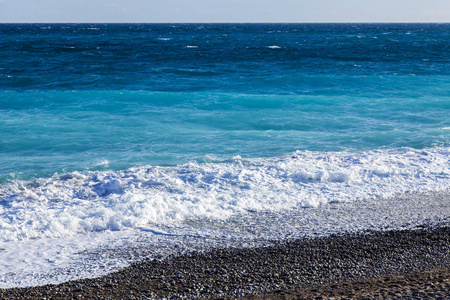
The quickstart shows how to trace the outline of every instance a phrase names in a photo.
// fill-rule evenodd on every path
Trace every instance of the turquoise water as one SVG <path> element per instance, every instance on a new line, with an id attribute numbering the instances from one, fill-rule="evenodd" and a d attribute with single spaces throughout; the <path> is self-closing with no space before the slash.
<path id="1" fill-rule="evenodd" d="M 54 283 L 84 277 L 98 276 L 143 257 L 176 254 L 180 245 L 188 250 L 258 244 L 265 241 L 350 231 L 402 228 L 449 221 L 448 191 L 450 178 L 450 24 L 0 24 L 0 288 Z M 136 248 L 144 253 L 130 259 Z"/>
<path id="2" fill-rule="evenodd" d="M 5 25 L 0 26 L 2 33 L 0 61 L 0 181 L 46 177 L 58 172 L 107 169 L 118 170 L 146 164 L 171 166 L 192 161 L 225 161 L 236 155 L 243 157 L 267 157 L 285 154 L 297 150 L 326 151 L 366 151 L 372 149 L 410 147 L 418 149 L 448 145 L 450 133 L 449 24 L 261 24 L 247 25 L 205 24 L 127 25 L 95 24 L 75 25 L 65 24 Z"/>
<path id="3" fill-rule="evenodd" d="M 429 147 L 448 145 L 450 130 L 450 98 L 445 92 L 450 90 L 450 84 L 445 76 L 397 76 L 392 75 L 338 78 L 326 77 L 335 84 L 321 94 L 309 95 L 254 94 L 205 92 L 99 91 L 34 91 L 6 92 L 1 95 L 0 129 L 2 155 L 0 159 L 2 179 L 9 178 L 51 175 L 55 172 L 111 168 L 116 170 L 145 164 L 174 165 L 191 161 L 220 161 L 229 159 L 236 154 L 245 157 L 266 157 L 279 155 L 298 150 L 325 151 L 360 151 L 382 148 L 410 147 L 419 149 Z M 347 85 L 355 85 L 347 90 L 341 90 Z"/>

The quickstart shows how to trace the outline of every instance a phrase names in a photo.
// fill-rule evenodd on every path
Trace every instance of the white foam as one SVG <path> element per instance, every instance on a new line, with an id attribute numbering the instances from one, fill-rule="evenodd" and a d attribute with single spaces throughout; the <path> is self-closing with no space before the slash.
<path id="1" fill-rule="evenodd" d="M 387 228 L 448 218 L 450 204 L 447 197 L 410 197 L 415 193 L 447 191 L 450 177 L 450 148 L 435 148 L 420 150 L 403 148 L 356 153 L 339 153 L 299 151 L 279 157 L 247 159 L 236 156 L 229 162 L 217 163 L 190 163 L 174 167 L 147 166 L 120 171 L 102 171 L 76 172 L 30 181 L 15 181 L 0 187 L 0 287 L 28 286 L 59 282 L 84 277 L 98 276 L 117 269 L 139 259 L 142 255 L 168 255 L 176 251 L 176 244 L 192 249 L 199 247 L 242 245 L 243 241 L 253 244 L 266 240 L 313 234 L 324 234 L 342 231 Z"/>
<path id="2" fill-rule="evenodd" d="M 267 46 L 267 48 L 272 49 L 281 49 L 281 47 L 279 46 L 273 45 L 271 46 Z"/>
<path id="3" fill-rule="evenodd" d="M 90 249 L 91 245 L 95 243 L 95 247 L 104 249 L 108 244 L 117 246 L 117 242 L 123 241 L 117 236 L 114 240 L 111 233 L 104 232 L 103 236 L 97 235 L 97 239 L 91 234 L 83 236 L 76 236 L 68 238 L 28 240 L 17 243 L 12 242 L 0 243 L 0 288 L 9 288 L 19 286 L 32 286 L 55 283 L 86 277 L 92 277 L 116 270 L 127 265 L 128 261 L 119 259 L 107 260 L 103 259 L 101 254 L 94 255 L 86 253 L 86 249 Z M 98 256 L 98 263 L 94 264 L 88 262 Z"/>
<path id="4" fill-rule="evenodd" d="M 449 148 L 421 150 L 405 149 L 375 151 L 363 153 L 340 153 L 298 152 L 276 158 L 242 159 L 237 156 L 229 163 L 191 163 L 175 167 L 148 166 L 121 171 L 102 171 L 81 173 L 75 172 L 36 180 L 32 182 L 16 181 L 1 187 L 0 226 L 0 241 L 14 241 L 44 238 L 57 238 L 106 230 L 117 231 L 153 224 L 174 224 L 195 219 L 225 219 L 233 215 L 249 211 L 279 211 L 299 207 L 316 207 L 330 203 L 354 201 L 360 199 L 389 196 L 406 192 L 441 190 L 447 187 L 450 177 Z"/>

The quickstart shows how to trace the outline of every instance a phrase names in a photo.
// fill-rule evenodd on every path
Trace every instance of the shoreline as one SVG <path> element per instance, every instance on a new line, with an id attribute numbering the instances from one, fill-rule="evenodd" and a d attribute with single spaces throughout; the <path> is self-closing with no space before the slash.
<path id="1" fill-rule="evenodd" d="M 438 226 L 415 229 L 365 232 L 357 234 L 341 234 L 324 237 L 279 241 L 265 247 L 212 249 L 207 251 L 176 255 L 160 260 L 148 260 L 98 278 L 77 280 L 60 284 L 23 288 L 0 289 L 0 298 L 29 299 L 65 299 L 70 298 L 103 299 L 153 299 L 168 298 L 172 299 L 225 298 L 274 299 L 305 298 L 345 296 L 347 298 L 365 297 L 370 299 L 372 295 L 389 298 L 400 298 L 407 294 L 410 300 L 426 296 L 450 298 L 450 227 L 447 223 Z"/>

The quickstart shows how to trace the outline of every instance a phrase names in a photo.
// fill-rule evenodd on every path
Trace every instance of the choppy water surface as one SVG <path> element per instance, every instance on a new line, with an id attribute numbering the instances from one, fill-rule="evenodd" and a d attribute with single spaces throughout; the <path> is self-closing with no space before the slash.
<path id="1" fill-rule="evenodd" d="M 444 24 L 43 24 L 2 24 L 0 32 L 0 287 L 34 285 L 102 274 L 146 255 L 153 256 L 170 254 L 179 243 L 188 249 L 233 245 L 253 245 L 273 239 L 367 229 L 413 227 L 422 223 L 447 222 L 449 209 L 447 193 L 450 180 L 450 24 Z"/>

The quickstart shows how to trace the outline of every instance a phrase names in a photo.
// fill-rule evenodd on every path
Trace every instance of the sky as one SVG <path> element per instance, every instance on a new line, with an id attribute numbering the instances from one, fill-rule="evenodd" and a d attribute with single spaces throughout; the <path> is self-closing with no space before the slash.
<path id="1" fill-rule="evenodd" d="M 450 0 L 0 0 L 0 23 L 166 23 L 255 22 L 263 23 L 272 22 L 298 22 L 302 23 L 317 22 L 450 22 Z"/>

